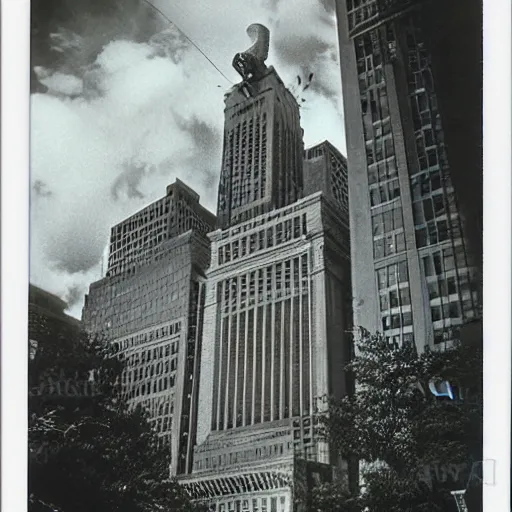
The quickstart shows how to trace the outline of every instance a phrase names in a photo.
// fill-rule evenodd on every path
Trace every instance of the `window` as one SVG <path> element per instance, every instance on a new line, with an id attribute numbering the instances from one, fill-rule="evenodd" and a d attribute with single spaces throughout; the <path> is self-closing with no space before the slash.
<path id="1" fill-rule="evenodd" d="M 437 194 L 433 196 L 432 195 L 432 200 L 433 204 L 434 214 L 436 217 L 441 215 L 445 213 L 445 207 L 444 203 L 443 196 L 442 194 Z"/>
<path id="2" fill-rule="evenodd" d="M 437 281 L 431 281 L 433 282 L 428 282 L 428 286 L 429 298 L 432 299 L 439 297 L 439 290 Z"/>
<path id="3" fill-rule="evenodd" d="M 396 247 L 395 245 L 396 251 L 397 253 L 405 250 L 405 238 L 404 233 L 398 233 L 396 236 Z"/>
<path id="4" fill-rule="evenodd" d="M 431 311 L 432 321 L 437 321 L 442 320 L 441 306 L 435 306 L 435 307 L 431 307 Z"/>
<path id="5" fill-rule="evenodd" d="M 377 240 L 374 243 L 374 258 L 376 259 L 380 259 L 384 257 L 385 256 L 385 252 L 384 239 L 382 238 Z"/>
<path id="6" fill-rule="evenodd" d="M 446 221 L 442 220 L 437 222 L 438 238 L 439 242 L 447 241 L 448 237 L 448 226 Z"/>
<path id="7" fill-rule="evenodd" d="M 388 286 L 394 286 L 397 282 L 397 269 L 396 265 L 391 265 L 389 266 L 388 267 Z"/>
<path id="8" fill-rule="evenodd" d="M 384 224 L 383 219 L 381 215 L 377 215 L 372 218 L 373 230 L 373 236 L 380 235 L 384 233 Z"/>
<path id="9" fill-rule="evenodd" d="M 387 268 L 385 268 L 377 270 L 378 288 L 382 289 L 387 287 Z"/>
<path id="10" fill-rule="evenodd" d="M 433 259 L 434 265 L 435 275 L 439 275 L 442 274 L 443 270 L 441 256 L 439 252 L 433 254 Z"/>
<path id="11" fill-rule="evenodd" d="M 459 303 L 457 302 L 450 302 L 449 307 L 449 317 L 452 318 L 458 318 L 461 316 L 460 312 Z"/>
<path id="12" fill-rule="evenodd" d="M 406 261 L 402 261 L 398 263 L 398 270 L 399 282 L 405 282 L 408 280 L 407 263 Z"/>
<path id="13" fill-rule="evenodd" d="M 407 287 L 405 288 L 400 288 L 399 292 L 400 294 L 400 302 L 401 306 L 410 305 L 410 295 L 409 288 Z"/>
<path id="14" fill-rule="evenodd" d="M 449 295 L 457 293 L 457 289 L 455 277 L 451 277 L 447 278 L 447 287 L 448 293 Z"/>
<path id="15" fill-rule="evenodd" d="M 424 247 L 428 245 L 427 232 L 426 228 L 418 228 L 420 229 L 416 229 L 415 236 L 416 234 L 416 243 L 418 248 Z"/>
<path id="16" fill-rule="evenodd" d="M 446 249 L 443 251 L 444 267 L 447 272 L 454 269 L 455 267 L 455 260 L 453 252 L 454 251 L 450 248 L 451 249 Z"/>
<path id="17" fill-rule="evenodd" d="M 273 227 L 271 227 L 267 229 L 267 248 L 273 247 Z"/>

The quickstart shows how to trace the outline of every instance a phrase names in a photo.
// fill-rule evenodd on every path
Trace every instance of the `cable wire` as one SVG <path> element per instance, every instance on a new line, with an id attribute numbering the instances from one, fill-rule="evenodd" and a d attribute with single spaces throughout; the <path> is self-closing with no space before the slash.
<path id="1" fill-rule="evenodd" d="M 208 61 L 230 84 L 234 84 L 215 64 L 205 53 L 192 39 L 187 36 L 183 30 L 157 7 L 153 3 L 148 0 L 142 0 L 144 2 L 157 12 L 165 19 L 171 24 L 174 25 L 177 30 L 197 49 Z"/>

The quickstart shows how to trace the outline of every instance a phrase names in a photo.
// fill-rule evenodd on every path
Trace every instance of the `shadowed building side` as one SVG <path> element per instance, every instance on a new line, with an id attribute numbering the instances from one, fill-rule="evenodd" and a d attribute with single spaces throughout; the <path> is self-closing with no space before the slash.
<path id="1" fill-rule="evenodd" d="M 78 320 L 66 314 L 67 304 L 57 296 L 46 291 L 30 283 L 29 290 L 28 319 L 29 318 L 28 330 L 30 357 L 33 358 L 39 348 L 43 347 L 47 343 L 54 343 L 58 341 L 64 344 L 77 340 L 80 334 L 81 324 Z"/>
<path id="2" fill-rule="evenodd" d="M 351 210 L 351 229 L 354 305 L 355 324 L 374 332 L 381 331 L 395 344 L 414 341 L 420 351 L 426 346 L 439 348 L 457 338 L 461 325 L 481 317 L 481 234 L 478 227 L 479 201 L 472 210 L 471 202 L 475 196 L 483 197 L 481 189 L 468 191 L 463 175 L 470 171 L 469 183 L 476 187 L 481 180 L 481 164 L 479 128 L 475 126 L 476 114 L 468 128 L 460 121 L 472 119 L 469 114 L 462 115 L 461 101 L 450 102 L 454 88 L 447 88 L 451 40 L 458 56 L 463 54 L 462 44 L 454 43 L 461 30 L 454 24 L 449 38 L 447 21 L 436 20 L 444 16 L 445 2 L 425 1 L 337 0 L 337 11 L 348 156 L 348 169 Z M 466 105 L 467 110 L 479 110 L 481 98 L 472 84 L 465 92 L 475 103 Z M 474 159 L 469 168 L 457 130 L 465 133 Z M 478 65 L 472 62 L 462 74 L 469 80 Z M 456 19 L 454 8 L 446 5 L 452 21 Z M 465 3 L 448 1 L 465 11 Z M 478 47 L 472 33 L 470 49 Z M 464 14 L 464 26 L 473 25 Z M 479 59 L 478 53 L 463 60 Z M 441 48 L 443 39 L 447 43 L 441 56 Z M 454 69 L 461 70 L 461 64 L 454 63 Z"/>
<path id="3" fill-rule="evenodd" d="M 166 196 L 114 227 L 111 235 L 109 267 L 106 277 L 91 285 L 83 311 L 84 326 L 89 332 L 101 334 L 126 364 L 122 377 L 122 391 L 131 406 L 141 405 L 150 413 L 150 420 L 162 443 L 171 452 L 171 474 L 187 473 L 191 469 L 195 427 L 196 406 L 194 402 L 198 383 L 199 323 L 205 278 L 204 273 L 209 263 L 210 251 L 206 233 L 214 228 L 215 217 L 199 205 L 199 196 L 178 180 L 168 188 Z"/>

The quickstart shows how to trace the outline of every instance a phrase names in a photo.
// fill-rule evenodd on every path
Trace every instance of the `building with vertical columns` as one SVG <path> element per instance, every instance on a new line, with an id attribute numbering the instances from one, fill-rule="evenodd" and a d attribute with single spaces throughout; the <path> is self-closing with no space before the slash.
<path id="1" fill-rule="evenodd" d="M 346 477 L 346 468 L 333 454 L 318 432 L 317 415 L 326 405 L 321 399 L 327 395 L 343 396 L 351 387 L 343 368 L 351 356 L 350 268 L 346 168 L 343 157 L 327 142 L 321 146 L 329 156 L 308 167 L 308 196 L 303 198 L 303 151 L 300 139 L 299 108 L 272 68 L 265 71 L 263 60 L 238 54 L 234 62 L 249 63 L 242 74 L 243 81 L 228 93 L 227 102 L 223 172 L 219 189 L 219 229 L 211 234 L 211 261 L 206 281 L 196 444 L 192 474 L 180 480 L 194 499 L 207 501 L 216 512 L 285 512 L 306 510 L 309 491 L 316 480 L 332 479 L 336 469 Z M 273 135 L 272 159 L 267 159 L 264 202 L 249 203 L 244 217 L 237 216 L 233 189 L 225 188 L 226 154 L 246 151 L 244 138 L 231 139 L 232 124 L 231 113 L 255 108 L 263 97 L 268 123 L 290 138 L 280 141 Z M 254 176 L 250 157 L 239 164 L 240 175 Z M 253 154 L 264 154 L 263 141 L 252 148 Z M 229 215 L 223 216 L 223 205 L 234 204 Z M 258 29 L 262 37 L 269 37 L 264 27 Z M 288 117 L 276 117 L 284 109 Z M 283 98 L 289 98 L 288 104 L 283 108 Z M 299 150 L 300 164 L 294 161 Z"/>
<path id="2" fill-rule="evenodd" d="M 338 208 L 318 192 L 290 205 L 227 229 L 210 233 L 212 257 L 206 283 L 196 446 L 192 476 L 184 481 L 194 498 L 210 500 L 218 511 L 245 510 L 262 510 L 268 501 L 268 510 L 289 511 L 293 501 L 300 498 L 292 493 L 298 469 L 304 463 L 304 470 L 325 474 L 339 462 L 332 458 L 329 448 L 317 434 L 316 415 L 322 407 L 321 397 L 328 395 L 343 396 L 350 387 L 343 369 L 350 356 L 350 277 L 348 223 Z"/>
<path id="3" fill-rule="evenodd" d="M 110 243 L 109 265 L 105 278 L 91 284 L 85 303 L 82 316 L 85 329 L 113 345 L 115 352 L 127 363 L 122 378 L 122 391 L 131 406 L 141 405 L 150 413 L 150 420 L 163 444 L 170 452 L 172 474 L 186 473 L 192 467 L 192 448 L 195 442 L 195 409 L 194 398 L 197 394 L 200 341 L 202 322 L 202 301 L 204 296 L 205 270 L 209 263 L 209 242 L 205 234 L 215 228 L 215 216 L 199 205 L 199 196 L 177 179 L 174 184 L 168 187 L 166 196 L 112 228 Z"/>
<path id="4" fill-rule="evenodd" d="M 457 8 L 463 26 L 476 25 L 468 19 L 476 12 L 475 2 L 447 2 L 408 0 L 337 0 L 337 12 L 348 156 L 348 177 L 351 207 L 350 225 L 353 268 L 354 323 L 372 332 L 381 331 L 395 344 L 414 340 L 420 350 L 426 346 L 441 347 L 455 337 L 461 325 L 480 318 L 481 224 L 481 142 L 478 119 L 472 119 L 466 111 L 480 111 L 481 99 L 472 81 L 481 79 L 475 71 L 478 67 L 479 52 L 464 55 L 463 44 L 457 41 L 466 37 L 457 25 Z M 449 59 L 469 84 L 467 90 L 461 86 L 460 94 L 471 100 L 463 106 L 453 93 L 454 102 L 447 101 L 446 86 Z M 478 49 L 478 31 L 468 33 L 469 49 Z M 466 144 L 461 143 L 460 131 L 467 134 Z"/>

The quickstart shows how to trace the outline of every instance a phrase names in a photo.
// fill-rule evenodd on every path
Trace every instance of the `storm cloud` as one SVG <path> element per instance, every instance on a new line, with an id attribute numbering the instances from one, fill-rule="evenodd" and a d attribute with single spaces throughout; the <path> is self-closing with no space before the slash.
<path id="1" fill-rule="evenodd" d="M 271 49 L 267 64 L 274 65 L 287 85 L 294 86 L 298 74 L 316 72 L 301 115 L 307 145 L 327 138 L 344 151 L 343 125 L 336 102 L 341 102 L 339 69 L 332 57 L 337 51 L 333 16 L 323 5 L 309 0 L 275 1 L 252 0 L 242 4 L 235 0 L 223 0 L 221 10 L 217 0 L 199 0 L 156 3 L 188 36 L 158 16 L 143 2 L 132 0 L 40 0 L 33 3 L 31 130 L 31 175 L 33 194 L 31 209 L 31 281 L 69 301 L 72 314 L 79 316 L 83 297 L 90 282 L 102 277 L 110 227 L 165 194 L 165 187 L 179 177 L 198 192 L 204 205 L 215 212 L 217 184 L 221 165 L 224 93 L 239 77 L 230 67 L 233 54 L 250 46 L 245 30 L 251 22 L 267 23 L 271 31 Z M 203 50 L 221 71 L 216 70 L 186 37 Z M 300 13 L 307 17 L 308 24 L 298 22 Z"/>

